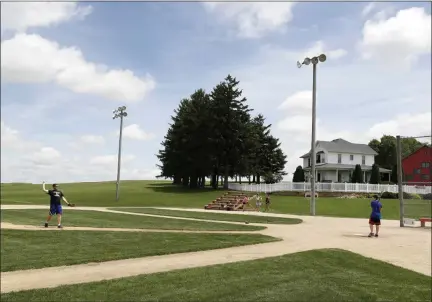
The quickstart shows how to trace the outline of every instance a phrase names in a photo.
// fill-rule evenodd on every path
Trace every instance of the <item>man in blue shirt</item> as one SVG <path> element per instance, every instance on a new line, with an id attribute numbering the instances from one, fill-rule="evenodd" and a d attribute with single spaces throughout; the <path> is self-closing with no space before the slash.
<path id="1" fill-rule="evenodd" d="M 380 223 L 381 217 L 381 213 L 382 205 L 379 199 L 378 195 L 374 195 L 374 199 L 370 204 L 372 211 L 369 219 L 370 233 L 368 237 L 370 237 L 374 236 L 373 230 L 374 224 L 376 228 L 375 238 L 376 237 L 378 237 L 379 230 L 381 222 Z"/>

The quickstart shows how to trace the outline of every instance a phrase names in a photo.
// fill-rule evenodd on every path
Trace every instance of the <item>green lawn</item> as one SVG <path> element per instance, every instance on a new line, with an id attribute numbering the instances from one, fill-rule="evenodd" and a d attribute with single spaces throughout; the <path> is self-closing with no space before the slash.
<path id="1" fill-rule="evenodd" d="M 300 219 L 289 218 L 271 217 L 250 215 L 236 214 L 230 214 L 206 212 L 199 212 L 183 211 L 164 209 L 140 208 L 110 208 L 113 210 L 142 213 L 158 215 L 164 216 L 179 217 L 185 217 L 190 218 L 220 221 L 224 221 L 243 222 L 247 221 L 251 223 L 279 224 L 297 224 L 303 221 Z"/>
<path id="2" fill-rule="evenodd" d="M 84 284 L 64 286 L 52 289 L 34 290 L 11 293 L 1 295 L 1 301 L 169 301 L 260 301 L 402 301 L 431 301 L 431 278 L 408 270 L 402 269 L 386 263 L 366 258 L 349 252 L 338 250 L 315 250 L 274 258 L 183 270 Z"/>
<path id="3" fill-rule="evenodd" d="M 17 270 L 48 267 L 114 260 L 159 255 L 206 250 L 268 242 L 277 241 L 275 238 L 258 234 L 203 234 L 171 233 L 144 233 L 140 232 L 134 233 L 79 231 L 64 231 L 60 233 L 39 231 L 1 230 L 1 272 Z"/>
<path id="4" fill-rule="evenodd" d="M 257 226 L 228 224 L 223 223 L 174 219 L 113 213 L 108 213 L 92 211 L 85 211 L 65 210 L 62 221 L 65 227 L 71 226 L 94 227 L 109 228 L 107 227 L 126 228 L 157 229 L 172 230 L 226 231 L 252 231 L 265 229 L 265 227 Z M 1 210 L 1 221 L 15 224 L 34 225 L 38 225 L 42 226 L 47 216 L 48 210 Z M 54 216 L 51 223 L 54 228 L 56 225 L 56 217 Z"/>
<path id="5" fill-rule="evenodd" d="M 222 195 L 225 191 L 221 190 L 202 189 L 192 190 L 185 188 L 171 185 L 168 181 L 121 181 L 120 202 L 115 202 L 115 182 L 83 183 L 61 184 L 61 188 L 68 199 L 80 206 L 95 206 L 112 207 L 121 206 L 162 207 L 201 208 L 216 198 Z M 363 199 L 317 198 L 316 211 L 317 215 L 343 217 L 366 218 L 370 213 L 370 200 Z M 41 185 L 19 184 L 1 184 L 1 204 L 48 204 L 48 196 L 42 192 Z M 282 196 L 272 195 L 272 212 L 279 213 L 288 213 L 302 215 L 309 215 L 309 199 L 302 197 Z M 383 219 L 399 219 L 399 200 L 382 200 L 383 206 Z M 431 212 L 430 200 L 426 202 L 415 210 L 414 216 L 428 216 Z M 419 201 L 406 201 L 410 203 Z"/>

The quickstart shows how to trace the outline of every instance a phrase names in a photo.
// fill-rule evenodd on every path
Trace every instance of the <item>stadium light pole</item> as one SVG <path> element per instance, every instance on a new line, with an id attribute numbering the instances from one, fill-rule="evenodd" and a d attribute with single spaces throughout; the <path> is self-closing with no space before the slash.
<path id="1" fill-rule="evenodd" d="M 311 62 L 313 66 L 313 77 L 312 100 L 312 126 L 311 149 L 311 191 L 310 210 L 310 214 L 315 217 L 315 205 L 316 203 L 315 198 L 316 190 L 315 186 L 316 180 L 315 181 L 316 171 L 316 152 L 315 148 L 316 142 L 316 75 L 317 63 L 326 61 L 326 55 L 324 54 L 319 55 L 319 56 L 311 58 L 306 57 L 301 64 L 298 60 L 297 63 L 297 67 L 300 68 L 304 65 L 310 65 Z"/>
<path id="2" fill-rule="evenodd" d="M 127 116 L 126 107 L 127 106 L 122 106 L 117 108 L 117 109 L 113 111 L 113 119 L 121 118 L 120 119 L 120 127 L 119 136 L 118 157 L 117 175 L 116 188 L 116 201 L 120 200 L 119 199 L 119 188 L 120 178 L 121 160 L 122 140 L 123 120 L 123 118 Z"/>

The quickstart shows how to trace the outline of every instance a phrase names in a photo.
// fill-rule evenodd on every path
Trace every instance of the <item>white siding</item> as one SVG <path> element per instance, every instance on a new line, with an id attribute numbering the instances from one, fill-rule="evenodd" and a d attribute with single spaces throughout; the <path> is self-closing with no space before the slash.
<path id="1" fill-rule="evenodd" d="M 345 164 L 354 165 L 358 164 L 362 165 L 362 155 L 360 154 L 339 153 L 338 153 L 329 152 L 327 157 L 328 161 L 326 162 L 336 164 L 338 163 L 338 154 L 342 154 L 342 158 L 341 164 Z M 365 165 L 370 166 L 374 165 L 374 156 L 372 155 L 365 155 Z M 353 160 L 351 160 L 350 155 L 353 155 Z"/>

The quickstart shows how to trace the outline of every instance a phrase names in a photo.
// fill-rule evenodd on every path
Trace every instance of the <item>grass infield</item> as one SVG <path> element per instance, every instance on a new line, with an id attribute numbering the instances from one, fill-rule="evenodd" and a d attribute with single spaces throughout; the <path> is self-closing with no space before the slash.
<path id="1" fill-rule="evenodd" d="M 273 258 L 183 270 L 84 284 L 63 286 L 51 289 L 33 290 L 11 293 L 1 295 L 1 301 L 172 301 L 210 301 L 214 302 L 255 301 L 362 301 L 431 301 L 431 278 L 423 275 L 382 262 L 341 250 L 328 249 L 310 251 Z"/>
<path id="2" fill-rule="evenodd" d="M 160 255 L 178 253 L 207 250 L 278 241 L 278 239 L 258 234 L 207 234 L 165 233 L 124 232 L 88 231 L 63 231 L 55 232 L 12 230 L 1 230 L 1 272 L 9 271 L 77 264 Z"/>
<path id="3" fill-rule="evenodd" d="M 173 186 L 169 181 L 121 181 L 120 201 L 115 201 L 115 182 L 83 183 L 73 183 L 59 184 L 68 199 L 80 206 L 125 207 L 168 207 L 191 208 L 201 208 L 224 193 L 224 190 L 213 190 L 209 188 L 192 190 L 178 186 Z M 316 203 L 316 215 L 340 217 L 368 218 L 370 211 L 370 199 L 342 199 L 327 197 L 319 197 Z M 1 184 L 1 204 L 49 204 L 49 198 L 41 189 L 41 185 L 14 183 L 10 184 Z M 272 195 L 271 212 L 280 213 L 287 213 L 301 215 L 309 215 L 309 199 L 302 197 Z M 427 217 L 431 215 L 431 200 L 406 200 L 406 212 L 410 213 L 411 218 Z M 383 219 L 399 219 L 399 201 L 395 199 L 383 199 Z M 416 204 L 414 207 L 409 204 Z"/>
<path id="4" fill-rule="evenodd" d="M 155 217 L 113 213 L 81 210 L 65 210 L 62 219 L 62 223 L 65 227 L 72 226 L 91 227 L 110 228 L 129 228 L 152 229 L 175 230 L 212 231 L 252 231 L 261 230 L 265 228 L 260 226 L 241 225 L 212 222 L 183 220 L 177 219 L 171 219 Z M 42 227 L 46 219 L 48 212 L 48 207 L 47 210 L 1 210 L 1 221 L 15 224 L 34 225 L 39 225 Z M 56 225 L 56 218 L 54 215 L 50 223 L 54 228 Z"/>

